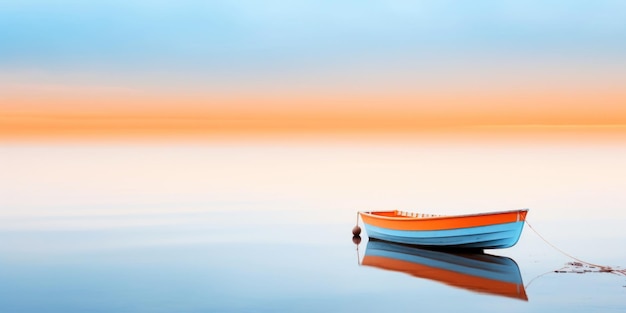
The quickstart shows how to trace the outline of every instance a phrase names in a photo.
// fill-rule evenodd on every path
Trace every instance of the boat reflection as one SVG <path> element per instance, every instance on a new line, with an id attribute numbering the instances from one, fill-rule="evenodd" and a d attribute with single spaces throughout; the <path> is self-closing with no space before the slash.
<path id="1" fill-rule="evenodd" d="M 402 272 L 421 278 L 437 281 L 452 286 L 476 292 L 520 299 L 526 301 L 528 300 L 518 266 L 515 261 L 507 257 L 492 255 L 479 252 L 452 252 L 437 250 L 431 250 L 420 247 L 389 242 L 370 238 L 361 264 L 388 270 Z"/>

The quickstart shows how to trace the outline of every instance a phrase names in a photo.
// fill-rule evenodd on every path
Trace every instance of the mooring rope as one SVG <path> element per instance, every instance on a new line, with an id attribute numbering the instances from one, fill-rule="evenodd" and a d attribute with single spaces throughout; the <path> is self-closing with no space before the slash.
<path id="1" fill-rule="evenodd" d="M 553 248 L 562 254 L 582 264 L 585 264 L 589 266 L 599 268 L 601 272 L 608 272 L 620 275 L 620 274 L 626 276 L 626 270 L 622 269 L 614 269 L 609 266 L 600 265 L 588 262 L 575 257 L 568 253 L 557 247 L 546 239 L 526 220 L 525 222 L 534 233 L 546 243 Z"/>
<path id="2" fill-rule="evenodd" d="M 552 270 L 547 272 L 546 272 L 537 276 L 532 279 L 525 285 L 524 289 L 526 289 L 527 290 L 534 281 L 546 275 L 551 274 L 553 274 L 557 271 Z"/>

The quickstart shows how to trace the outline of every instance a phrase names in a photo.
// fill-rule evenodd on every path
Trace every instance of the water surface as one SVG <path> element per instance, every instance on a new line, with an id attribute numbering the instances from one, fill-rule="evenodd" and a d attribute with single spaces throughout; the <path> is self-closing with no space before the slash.
<path id="1" fill-rule="evenodd" d="M 485 252 L 516 262 L 528 301 L 475 291 L 397 271 L 359 265 L 368 249 L 366 235 L 357 250 L 350 238 L 358 210 L 397 209 L 446 214 L 529 208 L 528 222 L 550 242 L 580 259 L 603 265 L 626 266 L 625 238 L 626 196 L 622 191 L 626 183 L 626 148 L 618 145 L 549 145 L 391 144 L 270 144 L 73 145 L 17 144 L 0 147 L 0 293 L 1 312 L 265 312 L 288 311 L 321 312 L 460 310 L 487 312 L 551 312 L 565 310 L 572 312 L 626 312 L 626 277 L 607 273 L 553 273 L 571 260 L 548 245 L 527 226 L 515 248 Z"/>

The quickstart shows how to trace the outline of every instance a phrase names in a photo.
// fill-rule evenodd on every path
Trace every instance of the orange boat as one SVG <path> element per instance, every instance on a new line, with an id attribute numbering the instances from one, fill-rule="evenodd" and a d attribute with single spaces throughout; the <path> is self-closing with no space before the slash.
<path id="1" fill-rule="evenodd" d="M 398 211 L 384 211 L 358 212 L 364 224 L 368 237 L 399 243 L 445 248 L 464 249 L 490 249 L 507 248 L 516 244 L 520 237 L 528 210 L 520 210 L 475 214 L 446 216 Z"/>
<path id="2" fill-rule="evenodd" d="M 393 243 L 374 239 L 369 241 L 361 264 L 386 270 L 401 272 L 417 277 L 431 280 L 475 292 L 520 299 L 526 301 L 528 300 L 518 266 L 515 261 L 510 258 L 481 253 L 452 253 L 439 250 L 430 250 L 408 245 Z"/>

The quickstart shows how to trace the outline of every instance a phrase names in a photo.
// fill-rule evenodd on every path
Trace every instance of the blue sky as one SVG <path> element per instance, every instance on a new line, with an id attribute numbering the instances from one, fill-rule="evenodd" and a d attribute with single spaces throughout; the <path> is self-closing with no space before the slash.
<path id="1" fill-rule="evenodd" d="M 231 65 L 264 67 L 269 65 L 302 66 L 346 61 L 356 58 L 384 61 L 396 58 L 475 55 L 567 55 L 583 57 L 620 58 L 626 51 L 626 3 L 622 1 L 293 1 L 179 1 L 172 3 L 165 1 L 28 1 L 5 1 L 0 4 L 0 66 L 5 68 L 36 67 L 48 68 L 114 67 L 217 67 Z"/>

